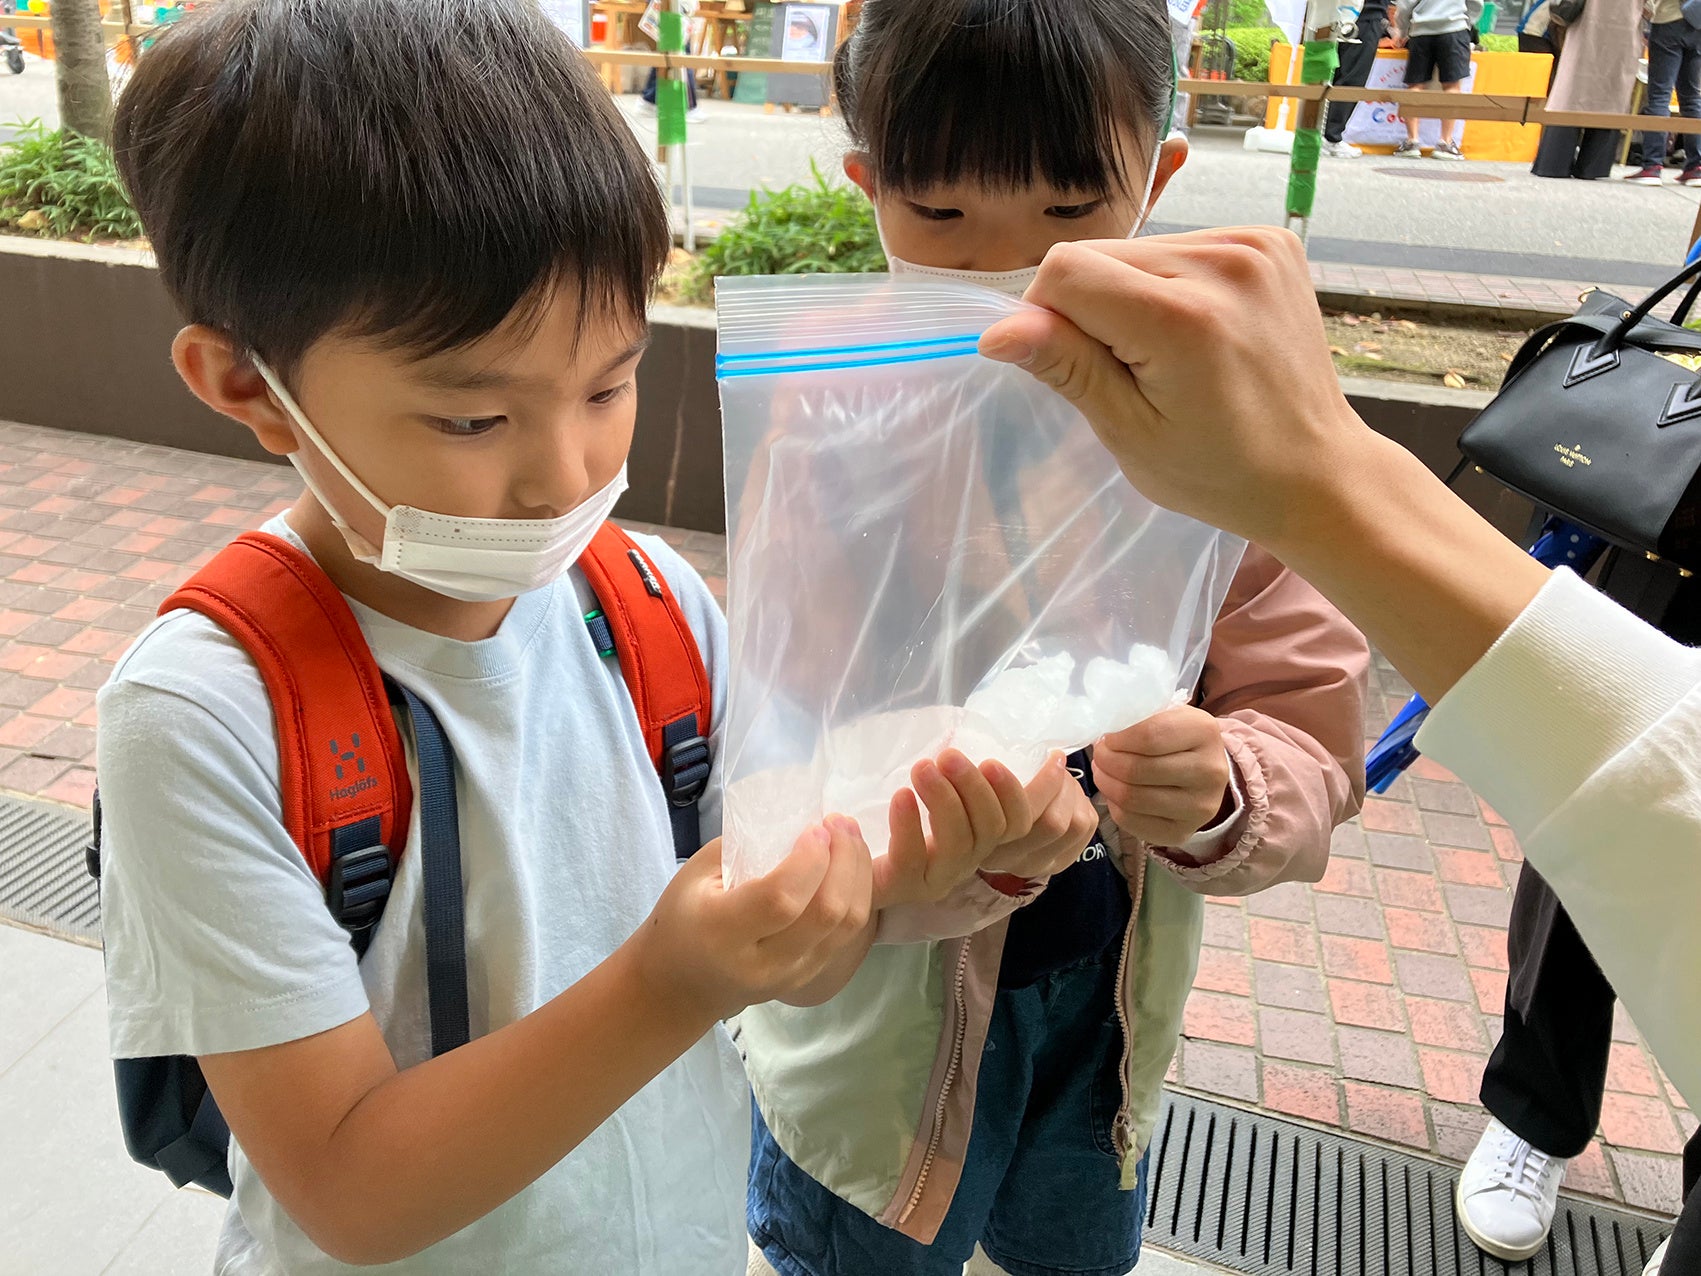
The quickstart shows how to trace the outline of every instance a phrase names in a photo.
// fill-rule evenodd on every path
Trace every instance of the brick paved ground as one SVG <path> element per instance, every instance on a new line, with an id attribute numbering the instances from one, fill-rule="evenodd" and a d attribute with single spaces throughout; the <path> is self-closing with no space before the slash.
<path id="1" fill-rule="evenodd" d="M 1434 303 L 1494 310 L 1498 309 L 1568 315 L 1576 311 L 1580 292 L 1592 286 L 1589 282 L 1487 276 L 1467 273 L 1314 261 L 1309 264 L 1315 288 L 1323 294 L 1357 296 L 1360 304 L 1373 305 L 1379 299 Z M 1634 302 L 1650 291 L 1644 288 L 1614 286 L 1608 290 Z"/>
<path id="2" fill-rule="evenodd" d="M 1426 761 L 1336 837 L 1333 864 L 1318 886 L 1287 885 L 1248 899 L 1209 901 L 1199 973 L 1172 1079 L 1183 1087 L 1458 1160 L 1466 1156 L 1485 1120 L 1474 1097 L 1484 1058 L 1498 1032 L 1506 978 L 1505 923 L 1522 855 L 1509 829 L 1454 778 Z M 230 535 L 283 507 L 298 487 L 285 469 L 0 422 L 0 789 L 82 806 L 93 785 L 94 691 L 160 600 Z M 1677 1205 L 1680 1148 L 1695 1123 L 1627 1021 L 1620 1016 L 1600 1136 L 1567 1180 L 1577 1190 L 1667 1212 Z M 669 531 L 667 535 L 718 589 L 724 589 L 724 547 L 717 536 Z M 1365 731 L 1373 736 L 1408 693 L 1396 674 L 1380 664 Z"/>

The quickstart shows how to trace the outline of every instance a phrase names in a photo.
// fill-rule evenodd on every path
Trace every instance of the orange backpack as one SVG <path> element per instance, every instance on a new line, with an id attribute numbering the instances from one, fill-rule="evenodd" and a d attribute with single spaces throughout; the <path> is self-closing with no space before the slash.
<path id="1" fill-rule="evenodd" d="M 433 854 L 430 829 L 447 815 L 451 881 L 459 883 L 452 758 L 434 717 L 416 696 L 383 676 L 343 595 L 310 557 L 279 537 L 251 531 L 232 541 L 163 604 L 159 614 L 186 608 L 208 616 L 238 640 L 258 666 L 274 709 L 284 827 L 325 889 L 327 906 L 361 953 L 383 913 L 398 857 L 407 840 L 415 799 L 392 703 L 411 714 L 420 759 L 422 822 L 427 857 Z M 584 620 L 601 656 L 617 658 L 669 807 L 676 857 L 686 859 L 700 847 L 697 806 L 710 777 L 711 686 L 695 637 L 664 577 L 624 531 L 606 522 L 579 561 L 599 605 Z M 115 1060 L 121 1121 L 131 1156 L 183 1185 L 192 1182 L 227 1196 L 232 1191 L 226 1165 L 229 1132 L 192 1057 Z M 434 1017 L 441 995 L 460 1000 L 464 1026 L 464 950 L 456 956 L 461 988 L 431 989 Z M 97 792 L 88 869 L 99 877 L 101 814 Z M 465 1037 L 443 1039 L 434 1023 L 434 1049 L 451 1048 Z M 448 763 L 438 771 L 427 769 L 428 745 Z M 457 899 L 450 901 L 456 946 L 461 948 Z"/>

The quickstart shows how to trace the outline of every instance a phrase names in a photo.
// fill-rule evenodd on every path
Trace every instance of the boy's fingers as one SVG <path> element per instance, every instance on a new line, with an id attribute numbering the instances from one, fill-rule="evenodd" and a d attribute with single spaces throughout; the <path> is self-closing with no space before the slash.
<path id="1" fill-rule="evenodd" d="M 841 816 L 829 817 L 828 867 L 806 907 L 791 925 L 759 941 L 758 948 L 769 958 L 782 964 L 805 956 L 843 929 L 860 930 L 869 919 L 872 873 L 868 850 L 855 822 Z"/>
<path id="2" fill-rule="evenodd" d="M 725 917 L 743 933 L 756 938 L 774 935 L 796 922 L 810 904 L 831 866 L 831 839 L 827 830 L 819 825 L 804 832 L 785 859 L 767 874 L 733 889 L 724 896 Z"/>

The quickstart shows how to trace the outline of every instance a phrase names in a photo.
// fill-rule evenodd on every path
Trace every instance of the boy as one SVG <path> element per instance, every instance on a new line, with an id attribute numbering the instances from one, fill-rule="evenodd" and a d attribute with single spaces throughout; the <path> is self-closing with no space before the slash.
<path id="1" fill-rule="evenodd" d="M 1397 0 L 1393 25 L 1395 46 L 1407 48 L 1408 55 L 1404 83 L 1407 88 L 1426 89 L 1432 78 L 1439 77 L 1444 93 L 1460 93 L 1463 81 L 1469 76 L 1473 29 L 1482 12 L 1482 0 Z M 1456 120 L 1440 120 L 1440 140 L 1431 152 L 1432 159 L 1459 160 L 1463 156 L 1454 135 Z M 1409 117 L 1405 120 L 1408 138 L 1393 152 L 1396 157 L 1420 157 L 1419 119 Z"/>
<path id="2" fill-rule="evenodd" d="M 1053 859 L 1044 824 L 1006 771 L 947 756 L 916 771 L 935 836 L 911 838 L 877 875 L 854 824 L 828 819 L 770 877 L 725 892 L 715 841 L 675 874 L 667 808 L 618 667 L 599 657 L 582 621 L 591 597 L 574 562 L 623 489 L 647 299 L 670 242 L 650 167 L 586 63 L 527 0 L 225 0 L 168 33 L 140 64 L 115 121 L 118 158 L 170 290 L 188 320 L 172 356 L 189 389 L 298 467 L 309 491 L 267 530 L 309 553 L 349 600 L 380 667 L 432 706 L 454 748 L 463 880 L 471 1044 L 431 1057 L 417 838 L 400 860 L 386 913 L 359 962 L 283 823 L 273 708 L 256 666 L 228 633 L 196 613 L 174 611 L 140 637 L 102 693 L 99 754 L 105 816 L 103 893 L 112 1051 L 116 1057 L 195 1056 L 232 1131 L 233 1203 L 219 1247 L 220 1273 L 329 1273 L 379 1263 L 407 1272 L 729 1273 L 741 1270 L 746 1083 L 718 1021 L 756 1000 L 830 996 L 867 951 L 876 903 L 930 901 L 985 867 L 1027 874 Z M 686 612 L 724 714 L 725 628 L 702 582 L 660 542 L 643 542 Z M 446 530 L 502 536 L 490 550 Z M 720 814 L 711 795 L 701 815 L 712 836 Z"/>

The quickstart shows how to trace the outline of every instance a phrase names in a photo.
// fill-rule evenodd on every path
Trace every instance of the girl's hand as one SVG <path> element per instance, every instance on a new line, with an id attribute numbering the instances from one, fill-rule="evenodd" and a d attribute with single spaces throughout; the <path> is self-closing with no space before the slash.
<path id="1" fill-rule="evenodd" d="M 1079 858 L 1097 830 L 1097 811 L 1056 753 L 1024 789 L 1001 763 L 989 762 L 977 768 L 953 749 L 934 762 L 919 763 L 912 773 L 915 788 L 895 795 L 891 807 L 892 837 L 889 855 L 875 862 L 875 907 L 941 901 L 978 872 L 995 873 L 1029 880 L 1046 877 L 1069 866 Z M 928 809 L 931 838 L 922 829 L 917 794 Z"/>
<path id="2" fill-rule="evenodd" d="M 1006 841 L 988 859 L 982 869 L 1029 880 L 1048 877 L 1069 867 L 1080 858 L 1098 830 L 1099 816 L 1090 798 L 1067 768 L 1062 754 L 1055 754 L 1026 790 L 1030 806 L 1037 813 L 1027 835 Z"/>
<path id="3" fill-rule="evenodd" d="M 1200 709 L 1184 706 L 1162 712 L 1127 730 L 1105 738 L 1094 750 L 1094 777 L 1122 833 L 1155 846 L 1175 848 L 1219 819 L 1230 794 L 1231 767 L 1217 719 Z"/>
<path id="4" fill-rule="evenodd" d="M 888 854 L 874 863 L 874 907 L 933 902 L 943 899 L 982 868 L 990 856 L 1004 843 L 1028 836 L 1034 825 L 1034 808 L 1025 789 L 1004 765 L 990 761 L 978 766 L 955 749 L 916 764 L 911 773 L 912 787 L 895 794 L 889 809 L 891 840 Z M 921 805 L 926 805 L 931 833 L 923 830 Z"/>

